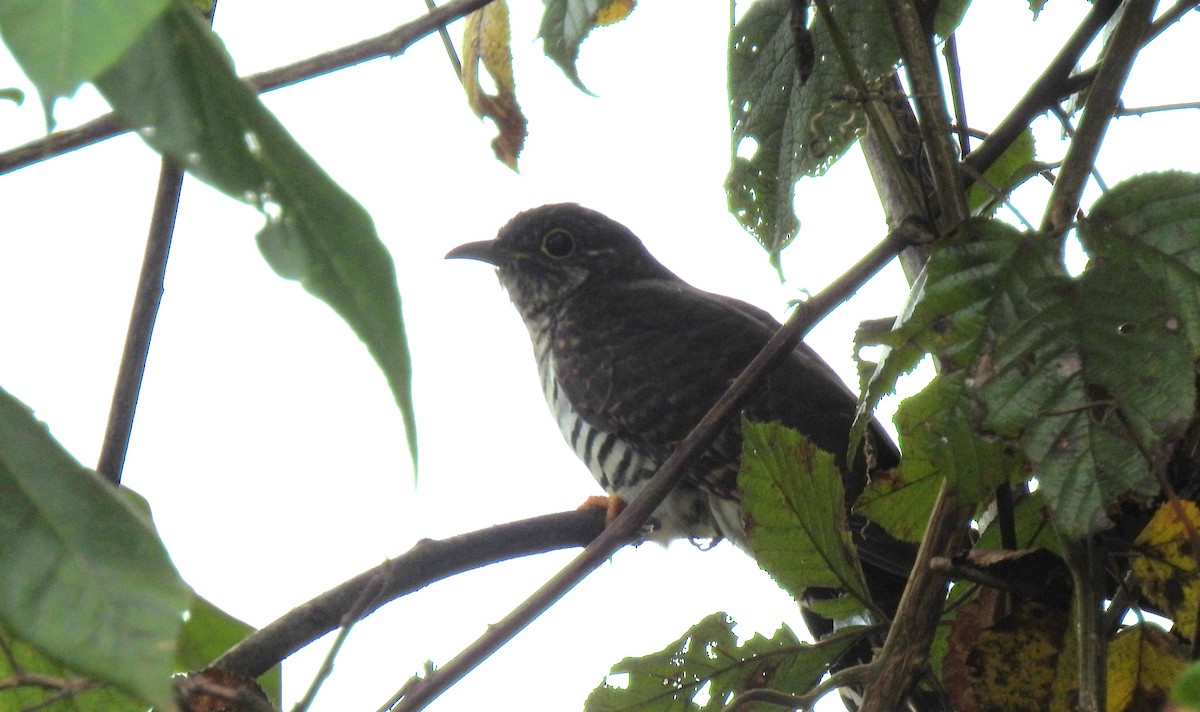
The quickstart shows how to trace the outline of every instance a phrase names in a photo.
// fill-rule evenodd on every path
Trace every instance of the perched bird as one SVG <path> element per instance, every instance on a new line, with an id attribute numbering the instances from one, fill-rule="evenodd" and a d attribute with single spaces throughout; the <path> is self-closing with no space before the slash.
<path id="1" fill-rule="evenodd" d="M 607 493 L 628 502 L 780 326 L 773 317 L 753 305 L 692 287 L 655 259 L 629 229 L 598 212 L 573 204 L 552 204 L 522 212 L 502 228 L 495 239 L 461 245 L 446 255 L 491 263 L 529 331 L 547 403 L 565 439 Z M 787 361 L 769 375 L 744 407 L 744 414 L 754 421 L 779 421 L 798 430 L 819 447 L 840 458 L 849 502 L 858 496 L 866 481 L 865 459 L 847 465 L 844 460 L 857 400 L 836 374 L 809 346 L 799 342 Z M 736 479 L 741 449 L 740 423 L 730 424 L 652 516 L 646 538 L 662 542 L 678 538 L 713 540 L 724 538 L 747 550 Z M 900 460 L 895 446 L 876 422 L 867 430 L 873 467 L 889 468 Z M 894 561 L 894 552 L 883 552 L 882 559 Z"/>

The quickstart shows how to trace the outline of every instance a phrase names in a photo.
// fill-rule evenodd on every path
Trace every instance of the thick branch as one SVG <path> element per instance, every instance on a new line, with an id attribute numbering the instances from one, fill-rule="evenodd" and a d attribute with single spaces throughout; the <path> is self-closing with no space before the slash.
<path id="1" fill-rule="evenodd" d="M 502 620 L 450 661 L 410 687 L 394 710 L 409 712 L 422 709 L 518 633 L 594 569 L 608 559 L 621 544 L 633 537 L 646 520 L 731 419 L 739 412 L 741 404 L 769 371 L 784 360 L 807 331 L 834 308 L 853 295 L 858 288 L 899 253 L 904 246 L 903 231 L 894 231 L 865 257 L 826 289 L 799 306 L 792 315 L 682 442 L 617 519 L 572 562 Z"/>
<path id="2" fill-rule="evenodd" d="M 1157 0 L 1129 0 L 1106 47 L 1105 54 L 1089 91 L 1086 105 L 1052 191 L 1042 225 L 1042 230 L 1057 231 L 1065 229 L 1072 221 L 1108 126 L 1119 106 L 1120 96 L 1135 58 L 1152 19 Z"/>
<path id="3" fill-rule="evenodd" d="M 419 18 L 398 26 L 387 33 L 281 67 L 245 77 L 245 81 L 261 93 L 287 86 L 380 57 L 399 55 L 418 40 L 446 25 L 488 4 L 492 0 L 453 0 Z M 112 137 L 128 131 L 116 114 L 110 113 L 71 129 L 55 132 L 45 137 L 0 153 L 0 175 Z"/>
<path id="4" fill-rule="evenodd" d="M 876 672 L 875 680 L 866 688 L 860 712 L 890 712 L 902 708 L 905 697 L 915 681 L 926 670 L 929 647 L 946 599 L 946 575 L 930 565 L 935 557 L 950 557 L 964 545 L 971 508 L 955 505 L 953 496 L 947 484 L 943 483 L 908 582 L 882 650 L 870 665 Z"/>
<path id="5" fill-rule="evenodd" d="M 503 524 L 441 540 L 421 540 L 407 553 L 361 574 L 301 605 L 243 640 L 213 663 L 252 677 L 259 676 L 296 651 L 344 623 L 352 610 L 362 619 L 386 603 L 442 579 L 483 566 L 519 557 L 566 548 L 584 546 L 604 529 L 603 512 L 600 508 L 587 508 Z"/>

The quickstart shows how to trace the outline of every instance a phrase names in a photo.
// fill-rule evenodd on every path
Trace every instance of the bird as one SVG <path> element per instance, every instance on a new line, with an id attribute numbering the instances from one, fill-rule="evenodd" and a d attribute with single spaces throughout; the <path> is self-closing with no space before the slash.
<path id="1" fill-rule="evenodd" d="M 445 257 L 490 263 L 527 328 L 547 405 L 564 438 L 615 505 L 630 501 L 780 326 L 768 312 L 743 301 L 700 289 L 686 282 L 657 260 L 629 228 L 601 213 L 571 202 L 541 206 L 516 214 L 493 239 L 462 244 Z M 900 453 L 880 424 L 872 419 L 865 430 L 869 447 L 860 448 L 854 462 L 846 462 L 851 428 L 857 409 L 857 397 L 814 350 L 800 340 L 783 364 L 767 375 L 742 408 L 750 421 L 778 421 L 801 432 L 817 447 L 833 454 L 843 474 L 847 503 L 863 492 L 869 470 L 889 469 L 899 463 Z M 725 539 L 751 554 L 737 483 L 742 427 L 736 418 L 721 433 L 648 520 L 644 539 L 664 543 L 678 539 L 712 543 Z M 913 551 L 860 518 L 853 521 L 865 565 L 869 588 L 890 609 L 899 596 Z"/>

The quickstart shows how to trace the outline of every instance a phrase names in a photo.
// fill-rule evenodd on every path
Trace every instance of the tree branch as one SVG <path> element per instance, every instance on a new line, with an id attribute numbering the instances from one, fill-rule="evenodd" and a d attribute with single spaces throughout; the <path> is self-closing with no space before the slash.
<path id="1" fill-rule="evenodd" d="M 410 687 L 394 710 L 405 712 L 421 710 L 540 615 L 595 568 L 607 560 L 620 545 L 631 538 L 723 428 L 739 411 L 741 404 L 761 379 L 788 356 L 805 333 L 835 307 L 853 295 L 858 288 L 899 253 L 905 245 L 907 230 L 895 230 L 849 270 L 816 296 L 798 306 L 790 317 L 694 428 L 621 514 L 574 560 L 503 619 L 447 663 Z"/>
<path id="2" fill-rule="evenodd" d="M 1051 193 L 1042 224 L 1042 230 L 1054 232 L 1063 230 L 1072 222 L 1107 128 L 1119 105 L 1120 95 L 1152 19 L 1157 0 L 1129 0 L 1105 49 L 1105 54 L 1089 91 L 1087 102 Z"/>
<path id="3" fill-rule="evenodd" d="M 492 0 L 453 0 L 419 18 L 398 26 L 387 33 L 281 67 L 245 77 L 244 81 L 261 93 L 287 86 L 380 57 L 399 55 L 418 40 L 446 25 L 488 4 Z M 0 175 L 124 133 L 129 130 L 115 113 L 110 113 L 76 127 L 52 133 L 47 136 L 0 153 Z"/>
<path id="4" fill-rule="evenodd" d="M 148 353 L 152 333 L 161 301 L 166 270 L 183 179 L 183 171 L 165 157 L 161 160 L 160 173 L 146 246 L 132 309 L 97 466 L 97 473 L 114 485 L 120 483 Z"/>
<path id="5" fill-rule="evenodd" d="M 908 582 L 882 650 L 870 664 L 877 675 L 864 692 L 864 700 L 858 712 L 889 712 L 903 708 L 903 702 L 913 684 L 928 665 L 927 656 L 936 625 L 946 600 L 946 576 L 930 565 L 935 557 L 950 557 L 964 545 L 971 508 L 956 505 L 949 486 L 943 482 Z"/>
<path id="6" fill-rule="evenodd" d="M 930 44 L 917 9 L 911 0 L 889 0 L 885 4 L 900 51 L 904 68 L 909 80 L 924 146 L 940 211 L 935 217 L 938 235 L 946 235 L 967 217 L 965 198 L 950 137 L 950 121 L 946 109 L 947 104 Z"/>
<path id="7" fill-rule="evenodd" d="M 1066 91 L 1072 71 L 1084 52 L 1120 5 L 1120 0 L 1096 0 L 1088 14 L 1052 61 L 1005 118 L 963 161 L 972 169 L 974 175 L 983 175 L 987 170 L 1013 142 L 1035 117 L 1060 100 Z"/>
<path id="8" fill-rule="evenodd" d="M 441 540 L 421 540 L 407 553 L 361 574 L 303 604 L 244 639 L 213 663 L 251 677 L 258 677 L 296 651 L 346 622 L 347 614 L 357 610 L 356 618 L 364 618 L 386 603 L 442 579 L 483 566 L 515 558 L 566 548 L 584 546 L 604 529 L 604 512 L 597 507 L 546 515 L 495 526 Z"/>

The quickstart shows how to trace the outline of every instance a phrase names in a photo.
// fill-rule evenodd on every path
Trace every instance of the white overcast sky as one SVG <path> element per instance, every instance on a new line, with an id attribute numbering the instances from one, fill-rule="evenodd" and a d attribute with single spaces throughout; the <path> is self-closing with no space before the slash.
<path id="1" fill-rule="evenodd" d="M 441 259 L 456 244 L 490 237 L 513 213 L 541 203 L 571 200 L 599 209 L 630 225 L 665 264 L 703 288 L 738 296 L 783 317 L 788 300 L 818 290 L 884 235 L 883 216 L 856 148 L 823 179 L 801 182 L 801 236 L 783 256 L 789 282 L 781 286 L 761 251 L 726 212 L 722 185 L 729 160 L 725 54 L 728 13 L 725 4 L 659 0 L 640 3 L 628 21 L 596 32 L 583 46 L 579 72 L 596 97 L 576 91 L 535 41 L 541 3 L 512 3 L 518 97 L 530 122 L 519 176 L 490 157 L 491 127 L 470 114 L 439 41 L 432 36 L 396 59 L 375 61 L 266 95 L 265 102 L 320 164 L 368 209 L 396 262 L 413 357 L 422 471 L 415 491 L 399 418 L 383 379 L 362 345 L 328 307 L 272 273 L 254 247 L 259 214 L 191 179 L 185 182 L 167 280 L 125 473 L 125 483 L 148 498 L 175 563 L 191 586 L 226 610 L 257 626 L 424 537 L 440 537 L 577 505 L 597 490 L 545 411 L 525 330 L 486 265 Z M 139 265 L 159 161 L 136 137 L 125 136 L 0 177 L 0 385 L 34 408 L 64 445 L 86 466 L 96 461 Z M 705 553 L 685 544 L 622 550 L 532 627 L 431 707 L 440 711 L 520 705 L 527 709 L 575 709 L 618 659 L 660 649 L 710 612 L 726 610 L 740 623 L 739 634 L 772 633 L 782 621 L 802 630 L 794 605 L 751 561 L 727 544 Z M 356 628 L 314 710 L 375 709 L 428 659 L 442 664 L 570 559 L 559 552 L 464 575 L 391 604 Z M 425 11 L 422 4 L 380 1 L 222 0 L 215 25 L 243 74 L 268 69 L 382 32 Z M 971 125 L 987 131 L 999 121 L 1090 6 L 1081 0 L 1053 0 L 1035 24 L 1024 2 L 976 3 L 959 35 Z M 1118 120 L 1099 167 L 1110 184 L 1141 170 L 1196 169 L 1195 112 Z M 905 292 L 901 272 L 893 266 L 814 332 L 809 341 L 849 380 L 854 378 L 850 338 L 858 321 L 897 313 Z M 1195 100 L 1194 85 L 1174 81 L 1194 60 L 1198 22 L 1191 16 L 1136 66 L 1128 105 Z M 41 110 L 33 99 L 20 108 L 0 102 L 4 146 L 40 136 Z M 326 645 L 318 643 L 285 664 L 285 707 L 299 697 Z M 66 127 L 105 110 L 87 87 L 56 114 Z M 1043 161 L 1062 157 L 1057 127 L 1042 121 L 1038 146 Z M 0 85 L 30 88 L 6 55 L 0 57 Z M 1044 187 L 1027 190 L 1025 211 L 1036 221 Z"/>

